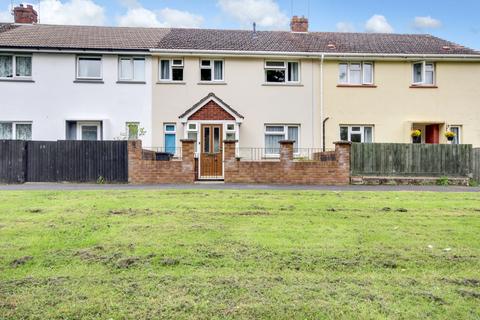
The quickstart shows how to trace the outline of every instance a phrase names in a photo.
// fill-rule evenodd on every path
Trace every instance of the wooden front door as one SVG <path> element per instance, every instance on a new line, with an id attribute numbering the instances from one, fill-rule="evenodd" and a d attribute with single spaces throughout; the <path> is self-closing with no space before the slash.
<path id="1" fill-rule="evenodd" d="M 223 139 L 222 124 L 203 124 L 201 127 L 201 141 L 200 164 L 200 179 L 223 179 Z"/>
<path id="2" fill-rule="evenodd" d="M 425 132 L 426 130 L 425 137 L 425 143 L 430 144 L 439 144 L 439 126 L 438 124 L 434 124 L 432 125 L 426 125 L 426 127 Z"/>

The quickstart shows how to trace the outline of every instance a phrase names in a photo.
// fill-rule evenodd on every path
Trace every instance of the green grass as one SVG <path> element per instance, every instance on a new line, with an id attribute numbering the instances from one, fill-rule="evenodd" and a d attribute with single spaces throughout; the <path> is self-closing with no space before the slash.
<path id="1" fill-rule="evenodd" d="M 74 191 L 68 192 L 0 192 L 0 319 L 148 319 L 157 318 L 180 319 L 317 319 L 321 318 L 480 319 L 480 195 L 459 193 L 240 191 Z"/>

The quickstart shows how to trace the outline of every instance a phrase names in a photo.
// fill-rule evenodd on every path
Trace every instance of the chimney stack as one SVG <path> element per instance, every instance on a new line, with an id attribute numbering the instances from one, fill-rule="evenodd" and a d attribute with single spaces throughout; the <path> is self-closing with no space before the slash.
<path id="1" fill-rule="evenodd" d="M 290 26 L 291 28 L 291 32 L 301 32 L 305 33 L 308 32 L 309 22 L 308 24 L 308 19 L 303 16 L 302 17 L 294 16 L 293 16 L 291 20 Z"/>
<path id="2" fill-rule="evenodd" d="M 18 5 L 20 6 L 15 7 L 13 11 L 14 15 L 14 21 L 15 23 L 26 24 L 33 24 L 38 22 L 38 15 L 36 11 L 34 9 L 32 5 L 28 5 L 24 6 L 23 4 Z"/>

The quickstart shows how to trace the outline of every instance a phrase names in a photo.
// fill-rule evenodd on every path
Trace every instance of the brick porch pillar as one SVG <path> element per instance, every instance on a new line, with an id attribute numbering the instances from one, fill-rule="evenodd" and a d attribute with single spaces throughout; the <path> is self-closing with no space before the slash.
<path id="1" fill-rule="evenodd" d="M 230 182 L 232 177 L 238 172 L 237 160 L 236 155 L 236 144 L 239 140 L 225 140 L 223 141 L 224 145 L 224 181 L 226 182 Z"/>
<path id="2" fill-rule="evenodd" d="M 182 146 L 182 170 L 183 174 L 188 175 L 190 180 L 193 182 L 195 181 L 195 154 L 194 145 L 197 141 L 190 139 L 182 139 L 181 141 L 180 139 Z"/>
<path id="3" fill-rule="evenodd" d="M 349 184 L 350 182 L 350 166 L 351 146 L 351 142 L 345 141 L 337 141 L 339 142 L 334 142 L 335 146 L 335 151 L 336 159 L 339 171 L 339 175 L 337 177 L 340 183 Z"/>
<path id="4" fill-rule="evenodd" d="M 289 162 L 293 161 L 293 146 L 295 141 L 293 140 L 281 140 L 280 142 L 279 140 L 280 148 L 280 162 Z"/>
<path id="5" fill-rule="evenodd" d="M 140 140 L 129 140 L 127 142 L 128 164 L 128 182 L 131 183 L 135 182 L 135 178 L 137 174 L 140 161 L 142 160 L 142 141 Z"/>

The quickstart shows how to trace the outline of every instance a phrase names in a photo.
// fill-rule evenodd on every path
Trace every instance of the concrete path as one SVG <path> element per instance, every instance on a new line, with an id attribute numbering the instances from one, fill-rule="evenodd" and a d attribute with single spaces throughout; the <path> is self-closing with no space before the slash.
<path id="1" fill-rule="evenodd" d="M 160 190 L 164 189 L 185 190 L 189 189 L 212 190 L 303 190 L 336 191 L 406 191 L 453 192 L 480 192 L 480 187 L 461 187 L 453 186 L 449 187 L 439 186 L 389 186 L 385 185 L 379 186 L 365 186 L 359 185 L 337 186 L 328 186 L 280 185 L 261 185 L 239 184 L 205 183 L 174 185 L 169 184 L 155 185 L 139 185 L 117 184 L 109 184 L 105 185 L 91 184 L 49 183 L 25 183 L 27 184 L 7 185 L 0 185 L 0 191 L 27 191 L 31 190 L 46 191 L 58 191 L 103 190 Z"/>

